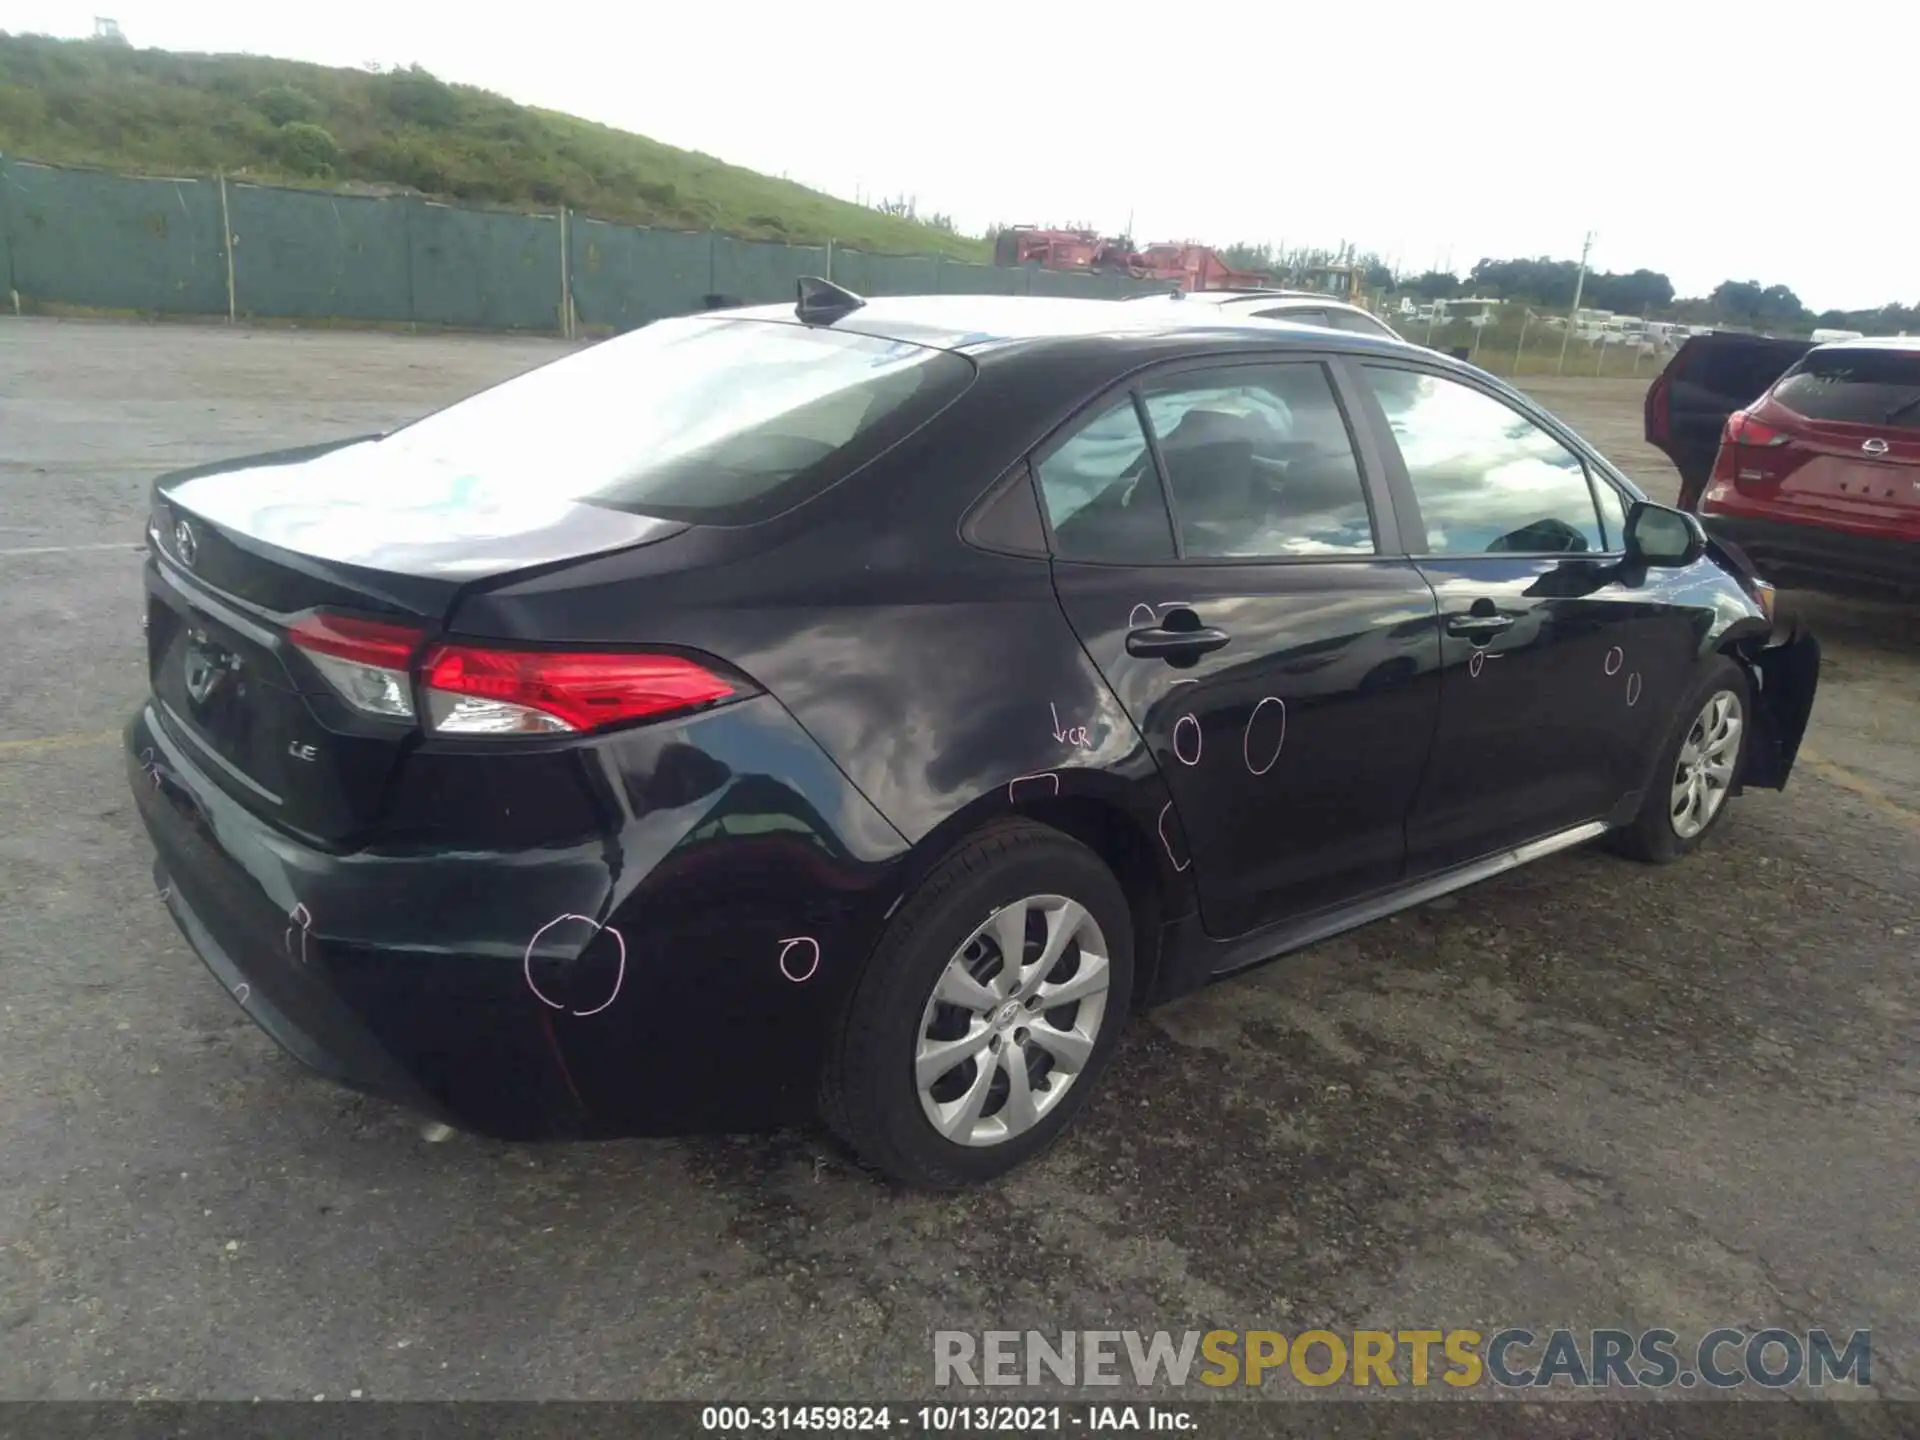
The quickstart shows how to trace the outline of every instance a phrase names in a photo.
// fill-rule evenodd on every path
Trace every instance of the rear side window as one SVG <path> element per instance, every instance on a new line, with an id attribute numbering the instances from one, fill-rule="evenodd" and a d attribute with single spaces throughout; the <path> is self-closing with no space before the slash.
<path id="1" fill-rule="evenodd" d="M 1324 367 L 1315 362 L 1241 366 L 1179 374 L 1148 386 L 1143 393 L 1166 470 L 1184 553 L 1187 558 L 1252 559 L 1374 553 L 1371 515 L 1348 429 Z"/>
<path id="2" fill-rule="evenodd" d="M 1367 315 L 1352 310 L 1336 310 L 1330 313 L 1333 327 L 1351 332 L 1381 337 L 1397 337 L 1391 328 Z"/>
<path id="3" fill-rule="evenodd" d="M 1297 307 L 1282 307 L 1258 312 L 1258 318 L 1264 318 L 1297 324 L 1315 326 L 1324 328 L 1328 326 L 1328 312 L 1322 309 Z"/>
<path id="4" fill-rule="evenodd" d="M 832 485 L 925 424 L 970 385 L 974 367 L 961 356 L 908 343 L 776 321 L 706 318 L 666 319 L 524 374 L 410 425 L 375 446 L 368 462 L 376 471 L 392 460 L 396 475 L 454 476 L 451 505 L 542 511 L 569 500 L 694 523 L 740 524 L 776 514 Z"/>
<path id="5" fill-rule="evenodd" d="M 1122 563 L 1137 563 L 1170 560 L 1176 556 L 1170 521 L 1148 442 L 1131 394 L 1100 410 L 1036 466 L 1057 554 L 1065 559 Z"/>
<path id="6" fill-rule="evenodd" d="M 1920 429 L 1920 354 L 1891 351 L 1837 349 L 1811 352 L 1777 384 L 1771 397 L 1799 415 L 1812 420 Z"/>

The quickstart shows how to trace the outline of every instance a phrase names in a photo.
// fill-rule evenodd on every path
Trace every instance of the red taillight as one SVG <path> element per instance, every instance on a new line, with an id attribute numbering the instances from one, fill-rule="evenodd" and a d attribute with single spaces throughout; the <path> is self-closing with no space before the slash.
<path id="1" fill-rule="evenodd" d="M 347 703 L 367 714 L 410 719 L 414 716 L 409 662 L 425 637 L 423 631 L 405 626 L 316 612 L 296 621 L 287 632 L 291 642 L 305 652 L 314 667 Z"/>
<path id="2" fill-rule="evenodd" d="M 1791 438 L 1788 434 L 1742 410 L 1736 410 L 1728 417 L 1723 437 L 1726 442 L 1749 448 L 1774 448 L 1788 444 Z"/>
<path id="3" fill-rule="evenodd" d="M 661 715 L 722 700 L 736 694 L 733 684 L 687 658 L 661 654 L 575 653 L 494 649 L 462 645 L 441 645 L 429 651 L 421 670 L 431 728 L 446 734 L 510 734 L 582 732 Z"/>
<path id="4" fill-rule="evenodd" d="M 322 654 L 366 665 L 405 670 L 424 633 L 411 627 L 314 612 L 295 622 L 288 632 L 291 642 L 310 653 Z"/>

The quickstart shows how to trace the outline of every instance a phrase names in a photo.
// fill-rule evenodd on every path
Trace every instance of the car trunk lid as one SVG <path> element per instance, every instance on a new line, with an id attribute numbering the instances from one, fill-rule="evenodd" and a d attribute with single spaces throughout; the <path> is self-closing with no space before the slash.
<path id="1" fill-rule="evenodd" d="M 382 450 L 383 440 L 362 440 L 263 457 L 166 477 L 157 483 L 148 539 L 157 559 L 149 576 L 147 643 L 151 690 L 162 720 L 221 786 L 250 809 L 317 840 L 345 843 L 376 822 L 394 768 L 418 734 L 407 672 L 416 643 L 440 631 L 462 593 L 476 585 L 670 537 L 691 527 L 553 496 L 492 495 L 470 477 Z M 300 637 L 315 616 L 337 616 L 402 637 L 395 655 L 394 713 L 372 714 L 348 701 L 328 672 L 329 656 Z"/>

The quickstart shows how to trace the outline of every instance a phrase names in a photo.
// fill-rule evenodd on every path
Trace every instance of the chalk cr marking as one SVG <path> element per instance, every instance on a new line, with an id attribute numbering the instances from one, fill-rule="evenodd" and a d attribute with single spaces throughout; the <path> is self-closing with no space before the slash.
<path id="1" fill-rule="evenodd" d="M 1060 788 L 1060 780 L 1058 774 L 1051 772 L 1045 772 L 1016 777 L 1008 782 L 1009 803 L 1013 803 L 1015 787 L 1029 782 L 1052 781 L 1052 794 L 1057 798 Z"/>
<path id="2" fill-rule="evenodd" d="M 1168 801 L 1163 807 L 1158 819 L 1157 826 L 1163 845 L 1176 872 L 1183 872 L 1189 868 L 1192 862 L 1190 858 L 1184 863 L 1177 856 L 1167 829 L 1167 820 L 1172 809 L 1172 802 Z"/>
<path id="3" fill-rule="evenodd" d="M 1636 705 L 1642 691 L 1642 682 L 1639 672 L 1631 672 L 1627 678 L 1626 702 L 1629 707 Z"/>
<path id="4" fill-rule="evenodd" d="M 1092 749 L 1093 745 L 1086 726 L 1075 726 L 1063 727 L 1058 716 L 1056 703 L 1050 702 L 1050 709 L 1053 719 L 1053 735 L 1056 740 L 1079 748 Z"/>
<path id="5" fill-rule="evenodd" d="M 250 994 L 250 985 L 246 982 L 241 982 L 235 988 L 233 992 L 236 999 L 243 1007 L 247 1004 Z"/>
<path id="6" fill-rule="evenodd" d="M 138 760 L 153 787 L 157 789 L 161 786 L 160 767 L 151 747 L 146 747 L 139 753 Z"/>
<path id="7" fill-rule="evenodd" d="M 613 1004 L 623 986 L 627 955 L 627 949 L 621 932 L 611 925 L 603 926 L 589 917 L 568 913 L 557 917 L 537 930 L 527 945 L 523 958 L 523 975 L 529 988 L 536 998 L 551 1008 L 565 1010 L 566 1006 L 549 998 L 539 988 L 532 975 L 531 966 L 533 952 L 540 938 L 550 930 L 569 921 L 579 922 L 590 927 L 596 936 L 603 929 L 612 936 L 618 948 L 618 959 L 616 977 L 607 999 L 601 1005 L 585 1010 L 573 1010 L 569 1012 L 579 1019 L 601 1013 Z"/>
<path id="8" fill-rule="evenodd" d="M 1604 673 L 1610 677 L 1618 673 L 1624 662 L 1624 652 L 1620 646 L 1613 646 L 1607 653 L 1604 664 Z"/>
<path id="9" fill-rule="evenodd" d="M 1154 608 L 1145 602 L 1138 602 L 1131 609 L 1128 621 L 1128 629 L 1133 629 L 1153 625 L 1156 620 Z"/>
<path id="10" fill-rule="evenodd" d="M 1256 776 L 1267 774 L 1277 762 L 1286 739 L 1287 716 L 1285 702 L 1278 697 L 1268 696 L 1261 699 L 1250 714 L 1243 737 L 1243 759 L 1250 773 Z M 1256 764 L 1254 757 L 1256 747 L 1255 730 L 1261 716 L 1270 707 L 1276 707 L 1278 730 L 1271 743 L 1271 751 L 1263 764 Z M 1262 727 L 1263 736 L 1258 748 L 1264 750 L 1266 746 L 1264 735 L 1276 722 L 1270 718 Z"/>
<path id="11" fill-rule="evenodd" d="M 780 941 L 779 967 L 783 976 L 793 983 L 804 983 L 817 973 L 821 959 L 819 943 L 811 937 L 799 936 Z"/>
<path id="12" fill-rule="evenodd" d="M 312 922 L 311 915 L 304 903 L 297 903 L 288 914 L 289 925 L 283 936 L 283 947 L 291 960 L 304 967 L 307 962 L 307 938 Z M 295 938 L 296 932 L 299 938 L 296 946 Z"/>
<path id="13" fill-rule="evenodd" d="M 1198 765 L 1202 752 L 1202 739 L 1201 728 L 1195 716 L 1188 714 L 1176 721 L 1172 734 L 1172 745 L 1175 756 L 1182 763 L 1188 766 Z M 1183 733 L 1189 737 L 1188 744 L 1183 747 L 1182 740 Z M 1190 747 L 1191 755 L 1186 752 Z"/>

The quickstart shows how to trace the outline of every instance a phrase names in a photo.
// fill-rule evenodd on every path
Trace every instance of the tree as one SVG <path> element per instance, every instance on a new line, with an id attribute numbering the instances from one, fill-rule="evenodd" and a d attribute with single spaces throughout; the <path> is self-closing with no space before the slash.
<path id="1" fill-rule="evenodd" d="M 1459 294 L 1462 288 L 1459 276 L 1447 271 L 1430 271 L 1421 274 L 1404 283 L 1401 288 L 1407 294 L 1422 299 L 1448 298 Z"/>
<path id="2" fill-rule="evenodd" d="M 1727 280 L 1714 288 L 1707 300 L 1718 319 L 1758 329 L 1805 327 L 1814 318 L 1793 291 L 1784 285 L 1763 286 L 1756 280 L 1737 281 Z"/>

